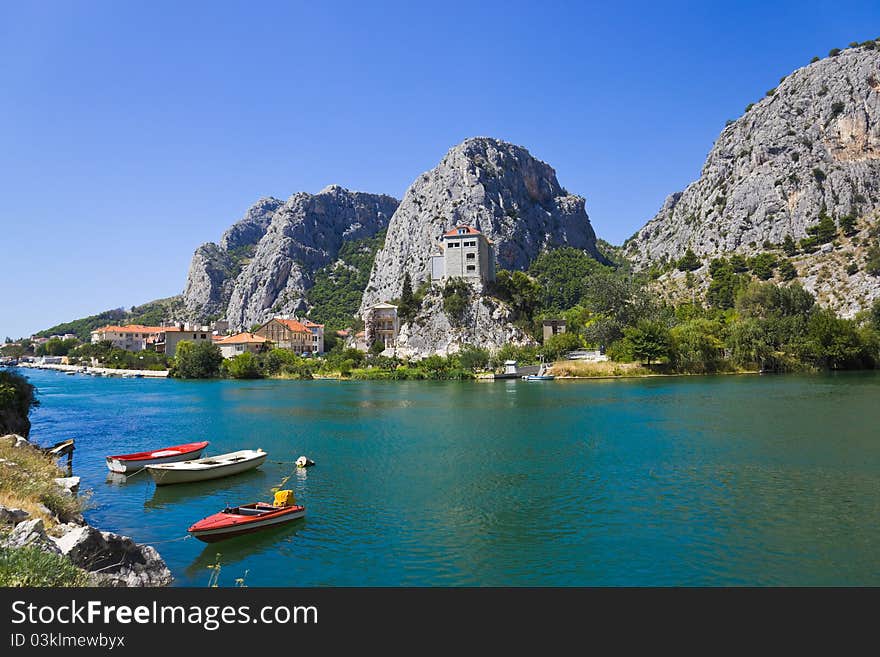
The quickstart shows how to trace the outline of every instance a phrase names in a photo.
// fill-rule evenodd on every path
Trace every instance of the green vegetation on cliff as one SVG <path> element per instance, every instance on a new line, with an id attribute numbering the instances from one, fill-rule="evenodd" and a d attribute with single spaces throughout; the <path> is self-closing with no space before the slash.
<path id="1" fill-rule="evenodd" d="M 352 325 L 366 287 L 377 251 L 384 245 L 386 231 L 382 230 L 373 237 L 359 240 L 345 241 L 339 251 L 338 260 L 334 263 L 317 271 L 315 275 L 314 284 L 306 293 L 308 304 L 312 307 L 307 316 L 314 321 L 325 324 L 328 329 L 344 328 Z"/>
<path id="2" fill-rule="evenodd" d="M 91 331 L 106 325 L 137 324 L 156 326 L 161 325 L 163 321 L 174 319 L 181 306 L 181 299 L 179 295 L 146 303 L 139 306 L 133 306 L 127 311 L 122 308 L 105 311 L 94 315 L 53 326 L 36 334 L 40 337 L 47 337 L 54 335 L 74 334 L 83 342 L 89 341 Z"/>

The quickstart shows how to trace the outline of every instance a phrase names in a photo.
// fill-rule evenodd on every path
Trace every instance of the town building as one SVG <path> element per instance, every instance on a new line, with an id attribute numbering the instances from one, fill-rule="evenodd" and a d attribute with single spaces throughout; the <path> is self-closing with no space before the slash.
<path id="1" fill-rule="evenodd" d="M 300 355 L 317 353 L 317 345 L 314 341 L 312 331 L 297 320 L 279 317 L 275 317 L 265 323 L 254 331 L 255 334 L 271 341 L 277 347 L 291 350 Z M 321 336 L 323 343 L 323 332 Z"/>
<path id="2" fill-rule="evenodd" d="M 324 352 L 324 325 L 313 322 L 309 320 L 304 320 L 301 322 L 312 334 L 312 344 L 314 353 L 323 354 Z"/>
<path id="3" fill-rule="evenodd" d="M 367 350 L 378 340 L 382 342 L 384 349 L 395 348 L 399 329 L 399 321 L 397 311 L 397 306 L 385 303 L 378 303 L 368 308 L 364 316 L 365 328 L 365 342 Z"/>
<path id="4" fill-rule="evenodd" d="M 265 349 L 271 343 L 268 339 L 262 336 L 247 332 L 243 332 L 215 339 L 214 343 L 218 345 L 224 358 L 232 358 L 246 352 L 255 353 L 259 353 Z"/>
<path id="5" fill-rule="evenodd" d="M 91 331 L 91 340 L 93 344 L 108 340 L 116 348 L 132 351 L 141 351 L 155 344 L 160 333 L 166 331 L 165 327 L 130 324 L 121 326 L 109 325 Z"/>
<path id="6" fill-rule="evenodd" d="M 460 225 L 443 234 L 439 245 L 440 253 L 430 256 L 431 280 L 436 281 L 454 277 L 477 281 L 482 283 L 495 281 L 495 259 L 494 246 L 479 230 L 467 225 Z"/>
<path id="7" fill-rule="evenodd" d="M 186 341 L 194 343 L 205 342 L 213 342 L 213 334 L 209 326 L 198 326 L 187 324 L 179 326 L 162 327 L 161 331 L 152 342 L 153 347 L 158 353 L 163 353 L 168 357 L 174 357 L 180 343 Z"/>
<path id="8" fill-rule="evenodd" d="M 566 331 L 566 321 L 561 319 L 546 319 L 542 321 L 543 335 L 543 340 L 545 341 L 550 337 L 567 332 Z"/>

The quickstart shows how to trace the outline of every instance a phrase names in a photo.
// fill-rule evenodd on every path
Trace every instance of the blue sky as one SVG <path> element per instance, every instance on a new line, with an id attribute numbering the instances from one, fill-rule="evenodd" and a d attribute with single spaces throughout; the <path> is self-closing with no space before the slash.
<path id="1" fill-rule="evenodd" d="M 489 135 L 520 144 L 555 168 L 562 186 L 584 197 L 597 235 L 618 244 L 654 215 L 666 196 L 693 181 L 721 128 L 786 74 L 833 47 L 880 36 L 880 2 L 801 2 L 655 3 L 451 2 L 437 3 L 71 2 L 0 3 L 0 337 L 24 335 L 62 321 L 181 292 L 192 251 L 203 241 L 214 240 L 260 196 L 315 192 L 331 183 L 400 197 L 418 174 L 433 167 L 450 147 L 471 135 Z"/>

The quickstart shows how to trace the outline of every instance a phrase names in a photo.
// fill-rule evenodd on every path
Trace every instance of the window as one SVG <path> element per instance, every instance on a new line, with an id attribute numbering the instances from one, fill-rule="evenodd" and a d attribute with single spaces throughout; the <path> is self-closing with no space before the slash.
<path id="1" fill-rule="evenodd" d="M 468 272 L 475 271 L 476 268 L 475 265 L 467 265 L 467 268 L 466 268 Z"/>
<path id="2" fill-rule="evenodd" d="M 474 241 L 467 241 L 469 242 L 465 242 L 464 245 L 466 247 L 474 247 L 476 246 L 476 242 Z"/>
<path id="3" fill-rule="evenodd" d="M 201 334 L 201 339 L 206 339 L 206 334 Z"/>
<path id="4" fill-rule="evenodd" d="M 467 228 L 459 228 L 456 232 L 460 235 L 467 234 L 468 231 Z"/>
<path id="5" fill-rule="evenodd" d="M 461 245 L 459 243 L 455 242 L 451 242 L 449 245 L 450 248 L 457 248 Z"/>
<path id="6" fill-rule="evenodd" d="M 466 255 L 466 259 L 471 260 L 475 259 L 475 254 L 473 253 L 467 253 Z"/>

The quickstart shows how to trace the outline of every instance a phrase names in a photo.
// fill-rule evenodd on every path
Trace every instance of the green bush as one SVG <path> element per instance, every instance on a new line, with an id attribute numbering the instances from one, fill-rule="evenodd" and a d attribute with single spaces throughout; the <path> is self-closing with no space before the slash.
<path id="1" fill-rule="evenodd" d="M 244 352 L 230 359 L 226 359 L 223 363 L 223 369 L 228 376 L 239 379 L 251 379 L 262 378 L 263 372 L 260 366 L 257 356 L 250 352 Z"/>
<path id="2" fill-rule="evenodd" d="M 670 331 L 666 326 L 657 321 L 641 320 L 634 326 L 628 327 L 623 331 L 627 350 L 635 358 L 646 364 L 650 364 L 655 361 L 659 361 L 669 356 L 671 345 Z"/>
<path id="3" fill-rule="evenodd" d="M 723 359 L 724 351 L 723 329 L 719 322 L 701 318 L 691 320 L 673 327 L 669 332 L 669 345 L 670 360 L 677 369 L 690 372 L 701 372 L 716 371 Z"/>
<path id="4" fill-rule="evenodd" d="M 486 349 L 468 345 L 464 345 L 459 352 L 459 361 L 462 368 L 472 371 L 487 369 L 490 357 L 490 352 Z"/>
<path id="5" fill-rule="evenodd" d="M 785 281 L 791 281 L 797 277 L 797 271 L 796 269 L 790 260 L 783 260 L 779 265 L 778 270 L 781 277 Z"/>
<path id="6" fill-rule="evenodd" d="M 45 552 L 35 547 L 26 547 L 14 549 L 0 547 L 0 587 L 84 587 L 90 584 L 89 575 L 83 570 L 73 565 L 70 560 L 61 555 Z"/>
<path id="7" fill-rule="evenodd" d="M 2 369 L 0 373 L 0 435 L 15 433 L 28 437 L 30 425 L 28 417 L 31 408 L 40 405 L 35 396 L 35 387 L 24 377 L 15 372 Z"/>
<path id="8" fill-rule="evenodd" d="M 541 253 L 529 267 L 529 274 L 540 287 L 540 300 L 543 308 L 559 311 L 573 307 L 580 303 L 585 293 L 584 283 L 588 278 L 605 267 L 579 249 L 568 247 L 562 247 Z"/>
<path id="9" fill-rule="evenodd" d="M 762 280 L 767 280 L 773 276 L 775 267 L 777 263 L 777 257 L 770 253 L 761 253 L 749 258 L 748 264 L 753 274 L 758 278 Z"/>
<path id="10" fill-rule="evenodd" d="M 547 361 L 554 361 L 562 358 L 570 352 L 581 348 L 583 345 L 581 338 L 576 334 L 572 332 L 564 332 L 549 337 L 545 340 L 541 349 L 541 353 Z"/>
<path id="11" fill-rule="evenodd" d="M 687 248 L 685 255 L 677 261 L 676 266 L 679 271 L 693 271 L 698 269 L 702 266 L 702 262 L 700 260 L 691 248 Z"/>
<path id="12" fill-rule="evenodd" d="M 880 246 L 875 246 L 868 248 L 866 255 L 865 270 L 869 275 L 876 276 L 880 276 Z"/>
<path id="13" fill-rule="evenodd" d="M 465 313 L 469 306 L 471 294 L 471 289 L 467 282 L 460 278 L 451 278 L 447 280 L 442 292 L 443 304 L 444 311 L 450 319 L 452 324 L 458 324 L 463 321 Z"/>
<path id="14" fill-rule="evenodd" d="M 220 368 L 223 361 L 223 357 L 219 347 L 211 342 L 206 341 L 194 343 L 185 339 L 178 344 L 175 358 L 170 373 L 172 377 L 187 379 L 197 379 L 217 377 L 220 373 Z"/>

